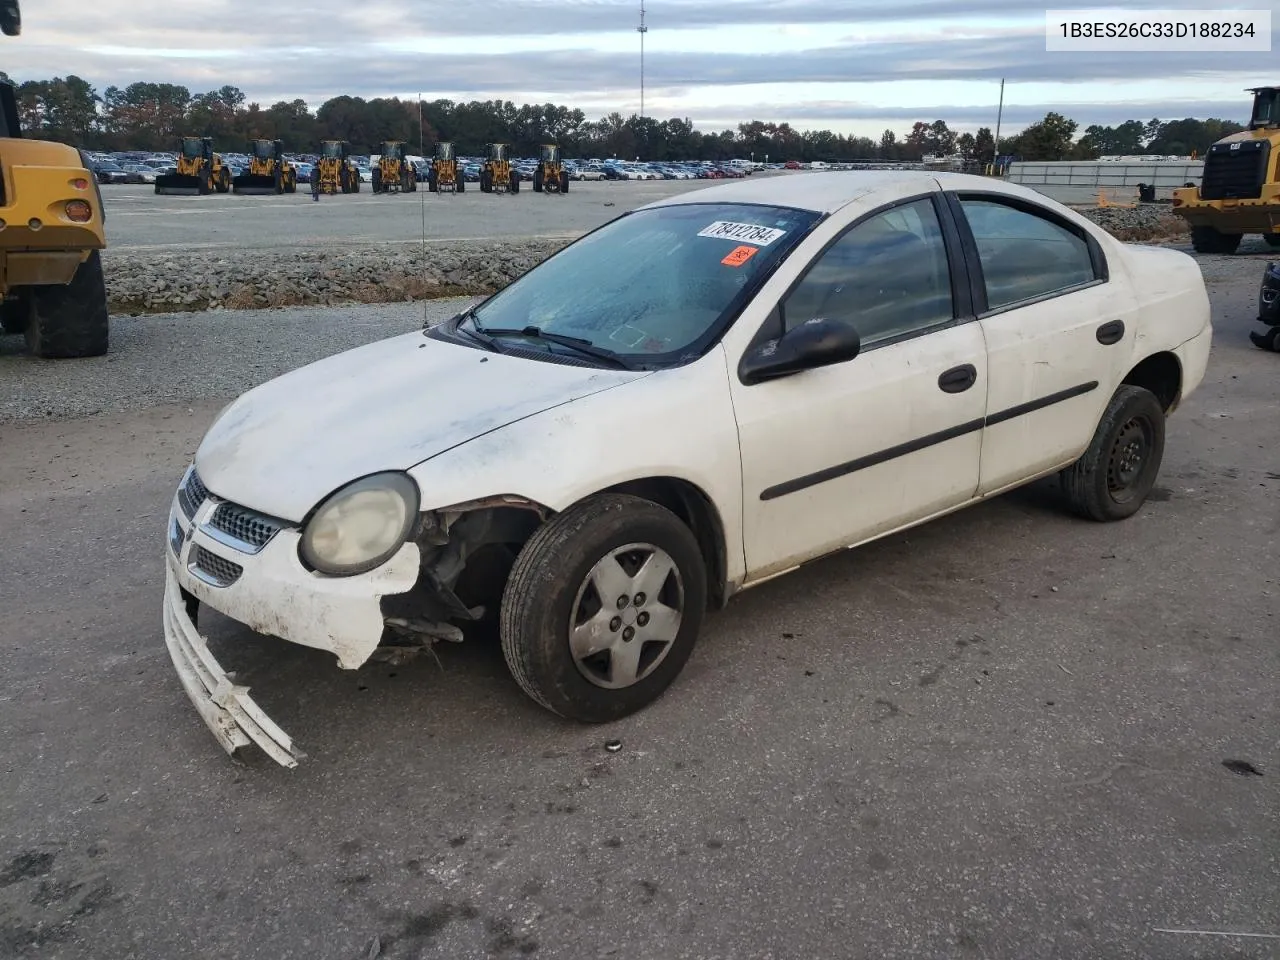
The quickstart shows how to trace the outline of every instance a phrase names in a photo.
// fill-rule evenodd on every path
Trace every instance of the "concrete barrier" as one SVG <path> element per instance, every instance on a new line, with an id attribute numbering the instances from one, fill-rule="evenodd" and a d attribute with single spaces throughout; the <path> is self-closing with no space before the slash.
<path id="1" fill-rule="evenodd" d="M 1119 188 L 1135 188 L 1125 193 L 1134 192 L 1140 183 L 1156 186 L 1158 196 L 1168 196 L 1171 191 L 1189 182 L 1199 184 L 1203 169 L 1203 161 L 1169 161 L 1123 162 L 1090 161 L 1086 162 L 1016 162 L 1009 165 L 1007 180 L 1030 186 L 1084 187 L 1107 190 Z"/>

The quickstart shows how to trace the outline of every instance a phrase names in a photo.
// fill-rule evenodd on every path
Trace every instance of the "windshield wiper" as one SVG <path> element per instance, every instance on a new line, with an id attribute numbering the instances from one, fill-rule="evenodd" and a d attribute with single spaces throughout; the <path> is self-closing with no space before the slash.
<path id="1" fill-rule="evenodd" d="M 596 345 L 587 339 L 546 332 L 533 324 L 522 328 L 498 328 L 480 327 L 472 316 L 472 323 L 481 334 L 492 337 L 511 336 L 523 336 L 535 339 L 541 339 L 576 350 L 583 354 L 612 364 L 622 369 L 635 369 L 634 364 L 613 351 Z"/>
<path id="2" fill-rule="evenodd" d="M 461 331 L 468 337 L 481 343 L 494 352 L 505 353 L 500 347 L 497 340 L 490 336 L 483 330 L 475 319 L 474 311 L 470 309 L 458 315 L 455 330 Z M 472 322 L 469 329 L 464 324 L 469 318 Z"/>

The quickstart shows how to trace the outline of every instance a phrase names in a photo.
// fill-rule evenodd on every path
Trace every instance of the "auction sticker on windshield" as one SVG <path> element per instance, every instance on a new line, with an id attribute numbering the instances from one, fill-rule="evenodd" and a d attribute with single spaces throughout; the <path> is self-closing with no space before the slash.
<path id="1" fill-rule="evenodd" d="M 723 258 L 721 263 L 729 266 L 738 267 L 745 263 L 758 252 L 758 248 L 753 246 L 741 245 L 736 248 Z"/>
<path id="2" fill-rule="evenodd" d="M 697 236 L 747 242 L 761 246 L 768 246 L 786 234 L 785 230 L 767 227 L 755 224 L 724 221 L 716 221 L 699 232 Z"/>

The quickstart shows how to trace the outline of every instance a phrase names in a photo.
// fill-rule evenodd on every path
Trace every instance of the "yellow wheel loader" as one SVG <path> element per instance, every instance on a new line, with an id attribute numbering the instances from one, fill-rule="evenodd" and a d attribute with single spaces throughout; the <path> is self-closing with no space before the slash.
<path id="1" fill-rule="evenodd" d="M 386 141 L 381 144 L 380 158 L 372 171 L 372 193 L 413 192 L 417 190 L 417 175 L 412 165 L 406 159 L 404 141 Z"/>
<path id="2" fill-rule="evenodd" d="M 519 192 L 520 173 L 512 167 L 508 154 L 508 145 L 500 143 L 490 143 L 488 147 L 488 156 L 482 168 L 480 176 L 480 188 L 482 192 L 515 194 Z"/>
<path id="3" fill-rule="evenodd" d="M 312 194 L 317 200 L 320 194 L 358 193 L 360 188 L 360 174 L 358 169 L 349 159 L 349 144 L 345 141 L 326 140 L 322 142 L 318 159 L 312 171 L 311 180 Z"/>
<path id="4" fill-rule="evenodd" d="M 441 142 L 436 145 L 434 158 L 427 175 L 429 192 L 444 192 L 462 193 L 465 189 L 465 180 L 455 155 L 453 143 L 449 142 Z"/>
<path id="5" fill-rule="evenodd" d="M 1260 234 L 1272 248 L 1280 248 L 1280 86 L 1250 88 L 1254 96 L 1251 120 L 1246 130 L 1228 136 L 1213 144 L 1205 154 L 1200 186 L 1191 183 L 1173 192 L 1172 212 L 1186 220 L 1191 228 L 1193 248 L 1199 253 L 1233 254 L 1246 234 Z"/>
<path id="6" fill-rule="evenodd" d="M 161 195 L 205 195 L 213 193 L 228 193 L 232 186 L 232 175 L 229 167 L 224 164 L 221 155 L 213 151 L 212 138 L 190 136 L 181 138 L 175 173 L 157 175 L 155 185 L 155 193 Z"/>
<path id="7" fill-rule="evenodd" d="M 569 186 L 568 172 L 563 167 L 559 145 L 543 144 L 540 149 L 540 159 L 533 176 L 533 188 L 535 192 L 558 193 L 563 194 L 568 192 Z"/>
<path id="8" fill-rule="evenodd" d="M 24 335 L 29 351 L 39 358 L 59 359 L 101 356 L 108 351 L 109 313 L 100 251 L 106 247 L 104 227 L 105 211 L 96 177 L 84 152 L 66 144 L 23 138 L 14 85 L 0 82 L 0 249 L 0 332 Z M 15 0 L 0 0 L 0 31 L 9 36 L 20 35 L 20 10 Z"/>
<path id="9" fill-rule="evenodd" d="M 297 185 L 297 170 L 284 156 L 282 140 L 255 139 L 248 144 L 250 164 L 247 170 L 232 179 L 232 190 L 238 194 L 255 195 L 295 193 Z"/>

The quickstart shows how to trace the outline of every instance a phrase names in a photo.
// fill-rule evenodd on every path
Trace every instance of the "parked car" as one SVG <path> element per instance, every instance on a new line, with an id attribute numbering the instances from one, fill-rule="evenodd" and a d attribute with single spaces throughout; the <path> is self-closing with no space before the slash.
<path id="1" fill-rule="evenodd" d="M 130 183 L 155 183 L 157 172 L 153 167 L 141 162 L 132 163 L 122 164 L 122 168 L 127 174 L 125 182 Z"/>
<path id="2" fill-rule="evenodd" d="M 1097 521 L 1121 521 L 1139 510 L 1158 477 L 1168 417 L 1202 382 L 1212 336 L 1209 299 L 1196 261 L 1175 249 L 1124 244 L 1081 215 L 1025 187 L 988 178 L 936 172 L 878 171 L 741 180 L 640 206 L 570 244 L 483 302 L 443 323 L 332 356 L 257 386 L 227 406 L 206 433 L 174 497 L 168 520 L 163 634 L 186 691 L 226 750 L 256 742 L 282 764 L 296 765 L 298 748 L 221 669 L 196 624 L 205 605 L 259 632 L 331 653 L 341 668 L 357 669 L 381 646 L 418 647 L 465 637 L 465 626 L 491 617 L 514 680 L 537 704 L 586 723 L 616 720 L 657 699 L 683 670 L 707 614 L 739 592 L 808 563 L 1057 473 L 1072 511 Z"/>
<path id="3" fill-rule="evenodd" d="M 118 183 L 128 183 L 128 172 L 121 166 L 113 161 L 102 161 L 91 161 L 93 171 L 99 182 L 103 184 Z"/>

